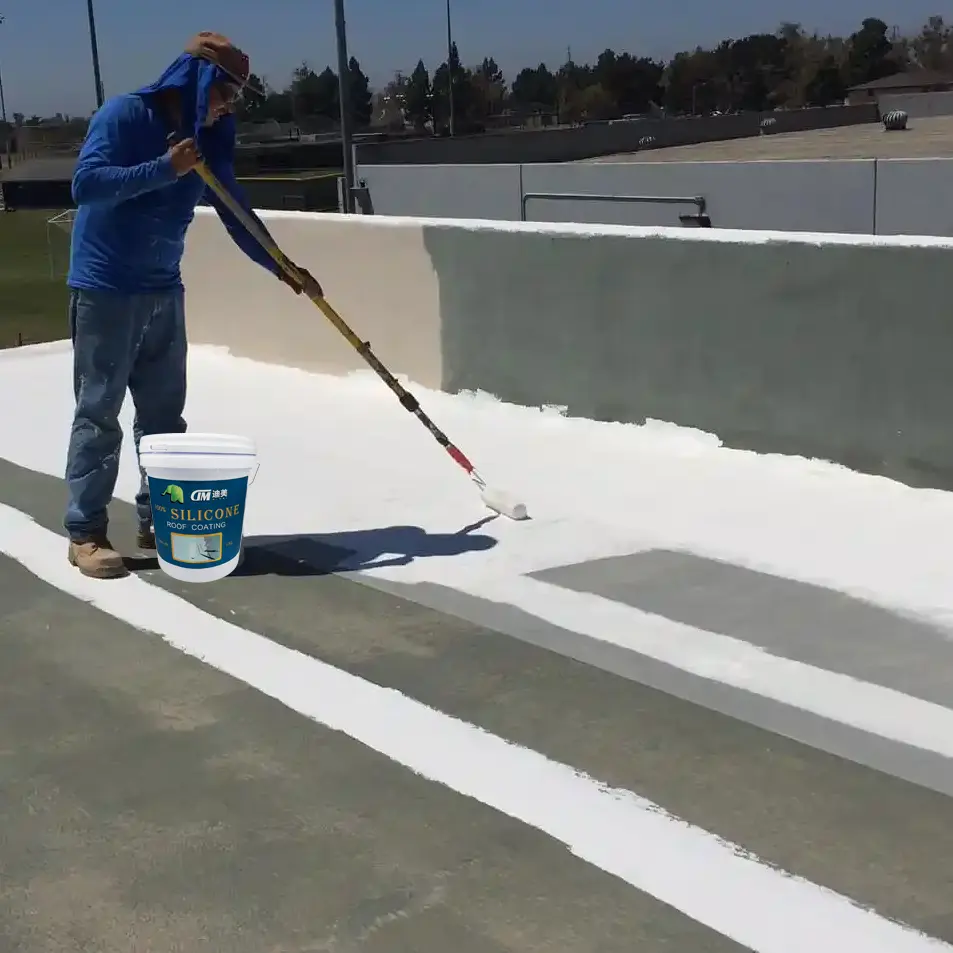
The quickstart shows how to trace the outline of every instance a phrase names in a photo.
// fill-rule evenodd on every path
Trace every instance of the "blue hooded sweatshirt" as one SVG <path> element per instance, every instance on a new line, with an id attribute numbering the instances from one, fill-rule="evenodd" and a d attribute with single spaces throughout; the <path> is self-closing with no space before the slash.
<path id="1" fill-rule="evenodd" d="M 179 90 L 183 138 L 194 137 L 210 170 L 246 210 L 252 211 L 235 177 L 233 163 L 236 127 L 234 114 L 226 114 L 211 126 L 204 126 L 212 85 L 228 78 L 215 64 L 183 53 L 153 85 L 107 100 L 93 117 L 73 176 L 72 193 L 77 209 L 73 227 L 68 285 L 76 289 L 113 291 L 128 294 L 160 293 L 182 289 L 180 268 L 187 229 L 194 217 L 195 208 L 205 197 L 214 208 L 234 241 L 251 259 L 278 276 L 280 269 L 194 171 L 178 178 L 167 155 L 169 125 L 158 109 L 157 94 L 162 90 Z"/>

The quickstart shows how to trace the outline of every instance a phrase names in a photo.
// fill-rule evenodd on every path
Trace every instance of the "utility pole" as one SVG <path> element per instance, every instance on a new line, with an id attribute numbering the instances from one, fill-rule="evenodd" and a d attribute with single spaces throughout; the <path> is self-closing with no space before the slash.
<path id="1" fill-rule="evenodd" d="M 93 0 L 87 0 L 90 40 L 96 92 L 97 108 L 101 108 L 104 102 L 104 93 L 101 76 L 95 24 L 95 18 Z"/>
<path id="2" fill-rule="evenodd" d="M 5 124 L 7 121 L 7 115 L 4 94 L 2 79 L 2 73 L 0 73 L 0 114 L 2 114 L 2 120 Z M 5 19 L 4 15 L 0 15 L 0 26 L 4 23 Z"/>
<path id="3" fill-rule="evenodd" d="M 448 53 L 447 61 L 448 69 L 449 124 L 449 132 L 451 137 L 455 135 L 455 106 L 454 102 L 453 53 L 452 25 L 451 20 L 451 0 L 446 0 L 447 49 Z"/>
<path id="4" fill-rule="evenodd" d="M 341 133 L 343 160 L 344 194 L 343 198 L 344 212 L 349 214 L 354 212 L 354 199 L 355 177 L 352 141 L 352 116 L 350 100 L 350 79 L 348 61 L 344 0 L 335 0 L 335 20 L 337 39 Z"/>

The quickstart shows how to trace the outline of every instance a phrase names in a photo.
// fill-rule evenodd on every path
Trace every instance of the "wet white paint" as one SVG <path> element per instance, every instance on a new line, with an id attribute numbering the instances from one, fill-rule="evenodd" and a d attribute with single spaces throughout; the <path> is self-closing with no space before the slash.
<path id="1" fill-rule="evenodd" d="M 740 848 L 665 812 L 662 808 L 630 792 L 610 788 L 581 773 L 423 705 L 391 689 L 382 688 L 201 611 L 188 602 L 135 577 L 105 583 L 83 577 L 67 564 L 63 539 L 11 507 L 0 505 L 0 551 L 51 585 L 244 682 L 316 722 L 347 735 L 422 776 L 517 819 L 565 844 L 573 854 L 758 953 L 842 953 L 846 950 L 883 953 L 950 953 L 953 947 L 860 907 L 841 895 L 768 866 Z"/>
<path id="2" fill-rule="evenodd" d="M 655 422 L 640 427 L 564 418 L 558 411 L 507 406 L 485 396 L 452 396 L 413 387 L 426 409 L 490 480 L 525 500 L 535 520 L 522 524 L 499 519 L 470 533 L 485 538 L 479 549 L 460 530 L 488 515 L 469 481 L 372 373 L 333 378 L 234 358 L 218 349 L 192 349 L 188 417 L 191 429 L 248 434 L 258 445 L 262 470 L 249 497 L 245 537 L 315 534 L 364 554 L 342 566 L 400 583 L 433 583 L 525 610 L 567 630 L 650 655 L 680 668 L 909 745 L 950 756 L 953 749 L 949 710 L 894 691 L 773 655 L 751 644 L 648 615 L 587 594 L 561 592 L 520 575 L 545 568 L 658 548 L 680 550 L 840 591 L 894 610 L 929 619 L 947 633 L 953 632 L 953 597 L 948 540 L 953 537 L 953 494 L 917 489 L 822 462 L 724 449 L 713 435 Z M 24 391 L 31 394 L 31 415 L 8 415 L 0 425 L 0 454 L 21 465 L 60 477 L 72 407 L 69 347 L 51 346 L 0 354 L 0 398 L 13 406 Z M 123 449 L 118 496 L 132 503 L 139 481 L 130 438 Z M 133 408 L 123 411 L 128 435 Z"/>
<path id="3" fill-rule="evenodd" d="M 505 405 L 485 396 L 453 396 L 413 387 L 425 407 L 491 482 L 527 500 L 535 519 L 518 525 L 501 519 L 481 530 L 501 544 L 480 552 L 418 558 L 389 576 L 402 581 L 433 581 L 452 585 L 455 577 L 507 576 L 602 556 L 659 547 L 679 549 L 841 591 L 892 608 L 953 622 L 948 540 L 953 537 L 953 494 L 913 488 L 818 461 L 729 450 L 713 435 L 657 422 L 636 426 L 566 418 L 558 412 Z M 469 481 L 372 373 L 341 378 L 255 363 L 206 346 L 190 352 L 189 429 L 248 434 L 260 448 L 262 467 L 248 515 L 247 534 L 366 532 L 382 527 L 411 524 L 429 533 L 451 533 L 487 514 Z M 25 392 L 31 393 L 31 415 L 8 415 L 0 424 L 0 456 L 56 478 L 62 476 L 72 404 L 69 344 L 23 348 L 0 354 L 0 398 L 13 407 Z M 132 406 L 128 400 L 123 415 L 126 432 L 117 496 L 132 502 L 139 482 L 131 442 Z"/>

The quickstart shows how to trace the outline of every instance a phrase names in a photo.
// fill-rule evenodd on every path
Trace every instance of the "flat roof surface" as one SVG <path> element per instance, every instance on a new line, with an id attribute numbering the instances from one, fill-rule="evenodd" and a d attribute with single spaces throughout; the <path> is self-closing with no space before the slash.
<path id="1" fill-rule="evenodd" d="M 953 116 L 910 119 L 907 131 L 886 132 L 881 122 L 796 133 L 787 133 L 642 151 L 637 153 L 617 154 L 584 161 L 591 162 L 662 162 L 783 160 L 953 157 Z"/>
<path id="2" fill-rule="evenodd" d="M 262 953 L 267 950 L 457 953 L 674 953 L 845 949 L 876 953 L 941 953 L 953 939 L 953 731 L 950 727 L 953 598 L 946 541 L 953 532 L 953 498 L 809 461 L 726 450 L 696 432 L 551 419 L 504 405 L 413 388 L 449 430 L 532 493 L 530 522 L 489 521 L 477 499 L 371 375 L 336 378 L 254 363 L 200 345 L 190 351 L 189 423 L 197 430 L 223 429 L 255 437 L 263 465 L 248 498 L 244 562 L 231 577 L 206 586 L 171 580 L 152 559 L 130 555 L 130 579 L 87 581 L 66 563 L 62 459 L 72 408 L 70 346 L 65 342 L 0 353 L 0 396 L 13 408 L 30 392 L 29 412 L 6 415 L 0 465 L 0 809 L 4 822 L 0 931 L 11 951 L 171 949 Z M 125 549 L 134 534 L 135 458 L 126 439 L 109 527 L 114 542 Z M 393 448 L 387 464 L 368 458 L 366 446 Z"/>
<path id="3" fill-rule="evenodd" d="M 37 157 L 17 164 L 10 168 L 0 167 L 0 180 L 9 181 L 25 181 L 36 180 L 59 181 L 68 181 L 72 179 L 73 172 L 78 160 L 78 156 Z"/>

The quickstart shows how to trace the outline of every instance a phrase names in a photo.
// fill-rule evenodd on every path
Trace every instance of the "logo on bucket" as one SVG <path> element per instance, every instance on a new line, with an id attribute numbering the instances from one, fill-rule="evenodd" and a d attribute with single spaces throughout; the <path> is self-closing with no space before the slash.
<path id="1" fill-rule="evenodd" d="M 184 503 L 184 497 L 182 487 L 171 484 L 165 488 L 161 496 L 168 496 L 171 503 Z"/>
<path id="2" fill-rule="evenodd" d="M 199 569 L 221 566 L 237 560 L 241 549 L 242 532 L 248 477 L 237 479 L 170 484 L 154 478 L 149 479 L 157 553 L 161 561 L 184 569 Z"/>

